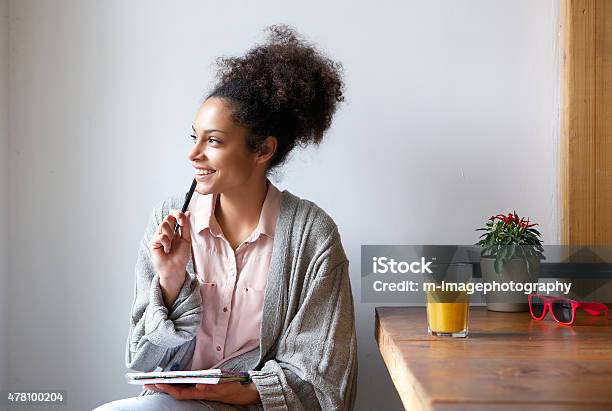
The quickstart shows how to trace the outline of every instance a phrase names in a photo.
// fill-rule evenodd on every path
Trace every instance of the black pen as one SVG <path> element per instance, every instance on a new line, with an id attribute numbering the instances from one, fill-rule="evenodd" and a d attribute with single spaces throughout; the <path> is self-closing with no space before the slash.
<path id="1" fill-rule="evenodd" d="M 196 187 L 197 183 L 196 179 L 194 179 L 189 190 L 186 194 L 184 203 L 182 207 L 181 212 L 184 214 L 187 210 L 188 206 L 190 202 Z M 174 231 L 175 234 L 178 233 L 178 229 L 179 227 L 178 220 L 175 224 Z"/>

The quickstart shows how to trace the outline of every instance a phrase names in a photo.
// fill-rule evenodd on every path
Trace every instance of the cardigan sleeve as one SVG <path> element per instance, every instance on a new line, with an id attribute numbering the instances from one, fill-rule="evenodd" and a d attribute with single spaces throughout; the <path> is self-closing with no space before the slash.
<path id="1" fill-rule="evenodd" d="M 320 265 L 315 278 L 308 290 L 302 304 L 286 330 L 279 339 L 277 353 L 274 359 L 267 360 L 260 371 L 250 371 L 250 375 L 258 390 L 264 410 L 349 410 L 353 408 L 356 388 L 357 366 L 357 352 L 355 331 L 354 308 L 348 269 L 348 261 L 344 261 L 331 268 L 325 263 Z"/>
<path id="2" fill-rule="evenodd" d="M 158 366 L 165 368 L 168 363 L 178 351 L 183 352 L 190 341 L 195 337 L 201 318 L 201 299 L 198 279 L 186 272 L 186 278 L 177 298 L 170 309 L 165 306 L 159 283 L 159 276 L 155 270 L 148 244 L 162 220 L 170 211 L 166 201 L 153 211 L 140 243 L 135 268 L 134 298 L 132 303 L 130 325 L 126 347 L 125 358 L 126 368 L 142 371 L 154 371 Z"/>

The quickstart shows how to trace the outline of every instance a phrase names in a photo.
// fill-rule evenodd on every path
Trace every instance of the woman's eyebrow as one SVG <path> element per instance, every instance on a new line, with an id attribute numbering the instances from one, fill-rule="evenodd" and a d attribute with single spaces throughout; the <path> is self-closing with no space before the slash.
<path id="1" fill-rule="evenodd" d="M 218 132 L 225 133 L 227 132 L 217 129 L 206 129 L 208 130 L 204 130 L 204 134 L 207 134 L 213 132 Z M 192 129 L 197 135 L 197 132 L 194 126 L 192 124 Z"/>

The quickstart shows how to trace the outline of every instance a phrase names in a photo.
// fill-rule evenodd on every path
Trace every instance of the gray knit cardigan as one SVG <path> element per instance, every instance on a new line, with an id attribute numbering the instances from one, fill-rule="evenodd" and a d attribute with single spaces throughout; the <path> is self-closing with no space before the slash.
<path id="1" fill-rule="evenodd" d="M 352 410 L 355 402 L 357 375 L 357 352 L 353 302 L 347 260 L 336 224 L 325 212 L 314 203 L 296 196 L 285 190 L 282 194 L 280 211 L 276 227 L 263 307 L 260 344 L 256 349 L 225 361 L 219 368 L 240 371 L 248 371 L 260 394 L 261 404 L 241 406 L 201 401 L 216 410 Z M 135 284 L 130 326 L 125 355 L 126 368 L 140 371 L 152 371 L 160 367 L 165 370 L 184 370 L 194 353 L 196 331 L 200 324 L 202 310 L 217 308 L 206 306 L 206 301 L 202 301 L 192 259 L 188 263 L 186 269 L 188 276 L 176 300 L 169 311 L 164 304 L 159 283 L 159 276 L 155 272 L 148 244 L 157 227 L 171 209 L 181 209 L 183 195 L 175 195 L 161 203 L 153 212 L 140 245 L 135 270 Z M 149 390 L 144 390 L 140 395 L 157 394 Z"/>

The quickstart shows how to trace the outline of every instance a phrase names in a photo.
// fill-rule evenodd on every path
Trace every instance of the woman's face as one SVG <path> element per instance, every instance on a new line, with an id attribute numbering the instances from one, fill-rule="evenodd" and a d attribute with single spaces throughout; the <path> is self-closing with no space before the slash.
<path id="1" fill-rule="evenodd" d="M 199 194 L 222 193 L 227 193 L 256 181 L 265 175 L 265 168 L 256 152 L 249 150 L 246 143 L 246 139 L 249 129 L 236 123 L 231 116 L 231 110 L 229 106 L 223 99 L 213 97 L 206 100 L 199 109 L 194 121 L 192 138 L 194 142 L 193 148 L 189 151 L 188 156 L 195 170 L 197 183 L 196 190 Z"/>

